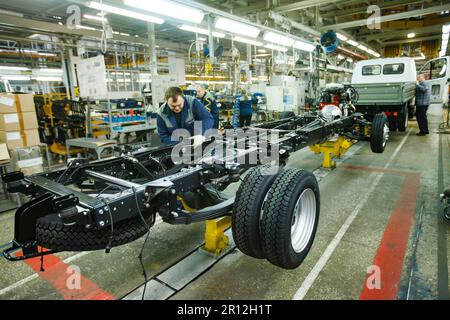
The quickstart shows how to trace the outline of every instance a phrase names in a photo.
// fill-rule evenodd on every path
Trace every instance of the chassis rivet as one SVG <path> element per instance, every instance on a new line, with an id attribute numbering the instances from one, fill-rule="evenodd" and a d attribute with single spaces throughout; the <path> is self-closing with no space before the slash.
<path id="1" fill-rule="evenodd" d="M 173 188 L 171 191 L 171 194 L 176 194 L 176 192 Z"/>
<path id="2" fill-rule="evenodd" d="M 143 194 L 147 197 L 150 195 L 148 194 L 150 193 L 146 192 Z"/>
<path id="3" fill-rule="evenodd" d="M 103 209 L 100 209 L 99 212 L 100 215 L 103 215 L 104 213 Z"/>
<path id="4" fill-rule="evenodd" d="M 145 203 L 145 207 L 148 208 L 151 206 L 147 203 Z"/>
<path id="5" fill-rule="evenodd" d="M 99 224 L 102 228 L 105 224 L 105 222 L 104 221 L 100 221 Z"/>
<path id="6" fill-rule="evenodd" d="M 117 209 L 117 207 L 113 207 L 115 208 L 112 210 L 116 211 Z"/>

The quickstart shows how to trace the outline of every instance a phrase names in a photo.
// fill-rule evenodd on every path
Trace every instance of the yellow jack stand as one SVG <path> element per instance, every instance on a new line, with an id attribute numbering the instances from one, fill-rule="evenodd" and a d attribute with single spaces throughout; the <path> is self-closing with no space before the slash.
<path id="1" fill-rule="evenodd" d="M 336 157 L 340 158 L 354 143 L 354 141 L 346 138 L 342 136 L 339 136 L 336 141 L 328 141 L 322 144 L 318 144 L 310 146 L 310 150 L 317 154 L 323 153 L 324 157 L 322 165 L 325 168 L 336 168 L 336 163 L 332 158 Z"/>
<path id="2" fill-rule="evenodd" d="M 231 227 L 231 216 L 227 216 L 219 218 L 212 220 L 206 220 L 205 242 L 205 246 L 203 248 L 205 251 L 215 256 L 219 256 L 229 245 L 229 238 L 224 233 L 227 229 Z"/>

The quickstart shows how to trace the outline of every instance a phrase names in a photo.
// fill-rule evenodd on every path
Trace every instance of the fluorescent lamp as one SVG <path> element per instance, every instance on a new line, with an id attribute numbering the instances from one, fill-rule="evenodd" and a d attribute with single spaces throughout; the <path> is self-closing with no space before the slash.
<path id="1" fill-rule="evenodd" d="M 294 39 L 277 33 L 269 31 L 266 31 L 264 35 L 264 40 L 284 46 L 288 46 L 289 47 L 293 45 L 295 41 Z"/>
<path id="2" fill-rule="evenodd" d="M 450 39 L 449 38 L 449 33 L 443 33 L 442 36 L 442 41 Z"/>
<path id="3" fill-rule="evenodd" d="M 257 38 L 260 32 L 260 29 L 256 27 L 246 24 L 232 20 L 220 17 L 216 20 L 215 24 L 215 28 L 231 32 L 232 33 L 241 35 L 246 36 L 252 38 Z"/>
<path id="4" fill-rule="evenodd" d="M 48 82 L 60 82 L 62 81 L 62 77 L 47 77 L 41 76 L 43 77 L 37 77 L 33 78 L 37 81 Z"/>
<path id="5" fill-rule="evenodd" d="M 293 46 L 295 48 L 303 51 L 310 52 L 314 51 L 316 47 L 315 45 L 306 42 L 300 41 L 296 41 Z"/>
<path id="6" fill-rule="evenodd" d="M 207 29 L 196 27 L 188 25 L 183 25 L 178 28 L 182 30 L 191 32 L 205 35 L 209 35 L 209 30 Z M 222 38 L 224 38 L 226 34 L 219 32 L 212 31 L 213 37 Z"/>
<path id="7" fill-rule="evenodd" d="M 367 47 L 361 44 L 357 46 L 357 48 L 363 51 L 367 51 L 369 49 Z"/>
<path id="8" fill-rule="evenodd" d="M 278 46 L 273 44 L 266 44 L 265 47 L 266 48 L 282 52 L 287 52 L 288 50 L 288 48 L 282 46 Z"/>
<path id="9" fill-rule="evenodd" d="M 263 46 L 263 43 L 261 42 L 249 39 L 237 36 L 233 38 L 233 41 L 240 42 L 256 46 Z"/>
<path id="10" fill-rule="evenodd" d="M 30 69 L 25 67 L 8 66 L 0 66 L 0 70 L 4 70 L 19 71 L 27 71 Z"/>
<path id="11" fill-rule="evenodd" d="M 415 33 L 408 33 L 407 36 L 407 38 L 414 38 L 415 37 Z"/>
<path id="12" fill-rule="evenodd" d="M 3 81 L 4 80 L 19 81 L 30 81 L 31 79 L 31 77 L 30 76 L 22 75 L 6 75 L 2 76 Z"/>
<path id="13" fill-rule="evenodd" d="M 83 17 L 87 19 L 92 20 L 103 22 L 107 22 L 108 20 L 106 18 L 99 16 L 95 16 L 87 14 L 84 14 Z"/>
<path id="14" fill-rule="evenodd" d="M 345 59 L 349 62 L 353 62 L 353 60 L 354 59 L 350 58 Z"/>
<path id="15" fill-rule="evenodd" d="M 353 46 L 357 47 L 359 44 L 359 43 L 353 40 L 348 40 L 347 43 Z"/>
<path id="16" fill-rule="evenodd" d="M 267 51 L 268 50 L 262 49 L 258 49 L 258 53 L 266 53 Z"/>
<path id="17" fill-rule="evenodd" d="M 113 34 L 121 35 L 126 36 L 130 36 L 130 34 L 126 33 L 124 33 L 113 31 Z"/>
<path id="18" fill-rule="evenodd" d="M 206 37 L 199 37 L 198 40 L 201 41 L 205 42 L 207 39 Z"/>
<path id="19" fill-rule="evenodd" d="M 348 39 L 349 38 L 339 33 L 336 33 L 338 39 L 343 41 L 347 41 Z"/>
<path id="20" fill-rule="evenodd" d="M 200 24 L 202 21 L 205 15 L 202 11 L 186 6 L 175 3 L 170 1 L 162 0 L 124 0 L 124 4 L 151 12 L 170 17 L 175 19 L 187 21 Z"/>
<path id="21" fill-rule="evenodd" d="M 378 58 L 381 56 L 379 53 L 375 53 L 374 56 Z"/>
<path id="22" fill-rule="evenodd" d="M 40 34 L 33 34 L 28 37 L 28 38 L 33 39 L 37 38 L 41 36 Z"/>
<path id="23" fill-rule="evenodd" d="M 62 74 L 63 72 L 63 70 L 61 69 L 56 69 L 46 68 L 42 68 L 38 70 L 39 72 L 46 73 L 57 73 Z"/>
<path id="24" fill-rule="evenodd" d="M 87 4 L 88 7 L 98 10 L 104 11 L 106 12 L 124 16 L 157 24 L 162 24 L 164 23 L 164 19 L 159 18 L 147 15 L 132 11 L 104 4 L 101 4 L 97 2 L 92 1 Z"/>
<path id="25" fill-rule="evenodd" d="M 450 33 L 450 24 L 446 24 L 448 25 L 443 25 L 442 28 L 442 33 Z"/>
<path id="26" fill-rule="evenodd" d="M 100 30 L 92 27 L 81 25 L 76 25 L 76 29 L 81 29 L 95 31 L 102 31 Z"/>

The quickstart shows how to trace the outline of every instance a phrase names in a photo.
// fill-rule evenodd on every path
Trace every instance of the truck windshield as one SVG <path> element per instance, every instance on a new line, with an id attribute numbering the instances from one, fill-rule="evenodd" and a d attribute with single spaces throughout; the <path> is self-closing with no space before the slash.
<path id="1" fill-rule="evenodd" d="M 404 70 L 404 64 L 402 63 L 398 63 L 396 64 L 388 64 L 384 65 L 383 69 L 383 73 L 384 75 L 397 74 L 403 74 Z"/>
<path id="2" fill-rule="evenodd" d="M 381 72 L 381 66 L 379 65 L 368 65 L 362 67 L 362 75 L 364 76 L 375 75 L 379 75 Z"/>

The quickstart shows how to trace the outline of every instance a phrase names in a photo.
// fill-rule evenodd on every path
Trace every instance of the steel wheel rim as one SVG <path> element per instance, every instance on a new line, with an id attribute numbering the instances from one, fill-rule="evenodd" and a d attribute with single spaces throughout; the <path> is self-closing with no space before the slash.
<path id="1" fill-rule="evenodd" d="M 297 253 L 303 252 L 307 246 L 312 236 L 314 228 L 316 215 L 316 197 L 314 191 L 309 188 L 302 192 L 298 199 L 296 204 L 294 210 L 291 223 L 291 243 L 293 250 Z"/>
<path id="2" fill-rule="evenodd" d="M 387 143 L 389 136 L 389 132 L 390 132 L 389 128 L 387 124 L 384 125 L 383 134 L 383 147 L 385 147 Z"/>

